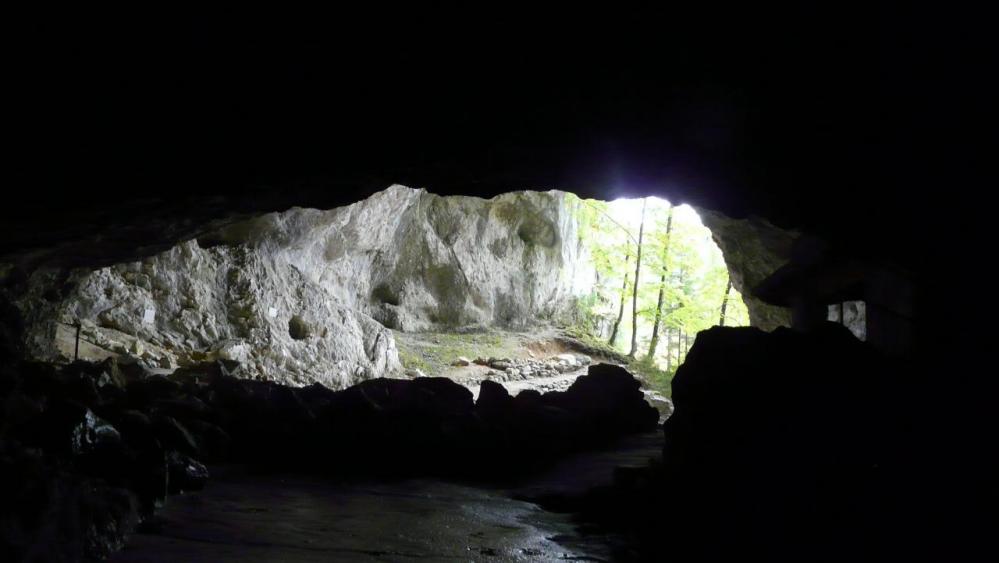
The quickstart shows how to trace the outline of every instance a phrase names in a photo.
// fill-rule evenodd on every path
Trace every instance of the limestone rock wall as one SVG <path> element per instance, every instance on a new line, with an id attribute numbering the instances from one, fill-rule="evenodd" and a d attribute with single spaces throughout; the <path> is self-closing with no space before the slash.
<path id="1" fill-rule="evenodd" d="M 580 246 L 572 200 L 560 192 L 518 192 L 488 200 L 457 196 L 443 197 L 396 185 L 361 202 L 333 210 L 293 209 L 235 223 L 146 259 L 95 270 L 47 270 L 34 272 L 15 302 L 23 317 L 26 354 L 40 359 L 65 360 L 73 357 L 78 322 L 81 336 L 80 356 L 96 360 L 111 355 L 133 358 L 152 367 L 168 368 L 216 358 L 238 361 L 244 377 L 263 377 L 293 384 L 322 383 L 337 389 L 369 378 L 396 374 L 401 370 L 391 328 L 408 331 L 465 326 L 518 326 L 542 320 L 563 320 L 574 312 L 574 296 L 589 287 Z"/>
<path id="2" fill-rule="evenodd" d="M 462 196 L 439 197 L 425 191 L 394 186 L 358 204 L 326 211 L 298 209 L 268 215 L 218 232 L 215 240 L 201 239 L 203 244 L 236 244 L 253 248 L 295 268 L 311 281 L 334 292 L 340 302 L 378 320 L 388 327 L 406 331 L 475 325 L 488 326 L 520 326 L 542 319 L 555 320 L 570 312 L 574 296 L 588 288 L 591 282 L 580 277 L 581 250 L 574 204 L 563 192 L 515 192 L 488 200 Z"/>
<path id="3" fill-rule="evenodd" d="M 755 217 L 743 219 L 734 219 L 717 212 L 698 208 L 697 211 L 706 227 L 711 231 L 713 239 L 721 250 L 730 274 L 733 285 L 741 294 L 748 310 L 751 325 L 770 332 L 780 326 L 791 326 L 791 313 L 789 309 L 768 304 L 753 295 L 753 288 L 790 260 L 792 245 L 798 234 L 775 226 L 765 220 Z"/>

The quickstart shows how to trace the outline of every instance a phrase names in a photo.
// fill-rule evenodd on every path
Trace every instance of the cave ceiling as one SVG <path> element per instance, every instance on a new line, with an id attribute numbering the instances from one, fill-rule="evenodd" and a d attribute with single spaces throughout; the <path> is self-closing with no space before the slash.
<path id="1" fill-rule="evenodd" d="M 862 23 L 842 32 L 853 17 L 803 13 L 800 25 L 787 25 L 787 14 L 736 14 L 724 21 L 699 19 L 703 14 L 673 13 L 589 22 L 563 21 L 557 32 L 545 24 L 514 33 L 504 20 L 438 31 L 422 19 L 361 30 L 340 21 L 333 25 L 234 20 L 170 22 L 148 29 L 105 22 L 111 28 L 44 25 L 17 36 L 21 56 L 15 70 L 13 176 L 6 195 L 0 255 L 30 264 L 96 265 L 156 251 L 234 217 L 297 206 L 327 208 L 354 202 L 397 182 L 438 193 L 490 196 L 513 190 L 555 188 L 604 199 L 655 194 L 738 217 L 759 215 L 782 227 L 817 234 L 851 255 L 865 254 L 910 264 L 916 255 L 912 238 L 926 201 L 910 196 L 931 189 L 927 166 L 960 158 L 951 153 L 927 154 L 912 127 L 943 131 L 949 122 L 925 111 L 953 89 L 923 86 L 919 79 L 931 68 L 952 68 L 946 54 L 930 59 L 906 42 L 909 31 Z M 957 114 L 974 107 L 951 104 Z"/>

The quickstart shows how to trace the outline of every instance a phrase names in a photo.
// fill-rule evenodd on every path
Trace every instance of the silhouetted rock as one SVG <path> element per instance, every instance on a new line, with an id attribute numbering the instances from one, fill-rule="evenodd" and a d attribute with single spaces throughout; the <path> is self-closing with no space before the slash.
<path id="1" fill-rule="evenodd" d="M 209 477 L 209 472 L 205 466 L 191 457 L 176 451 L 169 451 L 166 458 L 169 474 L 169 486 L 168 490 L 171 495 L 186 491 L 200 490 L 204 487 Z"/>
<path id="2" fill-rule="evenodd" d="M 120 547 L 124 536 L 139 520 L 149 518 L 170 494 L 200 489 L 209 478 L 204 462 L 235 462 L 282 470 L 303 470 L 343 476 L 440 476 L 481 479 L 510 478 L 549 463 L 560 456 L 626 433 L 642 430 L 650 408 L 643 400 L 636 381 L 623 369 L 591 365 L 591 373 L 564 393 L 521 392 L 515 399 L 499 384 L 486 381 L 476 405 L 470 390 L 447 378 L 373 379 L 337 392 L 317 384 L 301 388 L 231 377 L 227 367 L 219 362 L 190 366 L 175 376 L 141 374 L 135 378 L 112 374 L 116 365 L 79 362 L 60 368 L 35 364 L 18 364 L 4 374 L 0 442 L 22 459 L 44 469 L 23 483 L 30 489 L 57 488 L 47 505 L 54 513 L 76 514 L 77 531 L 34 529 L 17 531 L 34 546 L 48 541 L 77 543 L 46 548 L 74 553 L 105 554 Z M 0 524 L 19 517 L 15 509 L 7 509 Z"/>
<path id="3" fill-rule="evenodd" d="M 162 443 L 165 448 L 177 450 L 189 454 L 196 455 L 198 450 L 198 446 L 195 440 L 188 430 L 178 421 L 171 417 L 163 415 L 153 415 L 152 422 L 153 431 L 158 440 Z"/>
<path id="4" fill-rule="evenodd" d="M 417 400 L 421 403 L 420 407 L 444 414 L 452 415 L 469 413 L 474 407 L 474 400 L 471 391 L 450 379 L 441 377 L 426 377 L 413 380 L 410 386 L 402 387 L 417 390 Z"/>
<path id="5" fill-rule="evenodd" d="M 481 383 L 476 406 L 479 411 L 499 412 L 505 409 L 509 409 L 512 405 L 513 399 L 504 387 L 498 383 L 487 380 Z"/>
<path id="6" fill-rule="evenodd" d="M 125 410 L 114 414 L 113 419 L 117 428 L 119 428 L 124 439 L 131 447 L 142 448 L 156 440 L 156 435 L 149 417 L 145 414 L 136 410 Z"/>
<path id="7" fill-rule="evenodd" d="M 658 422 L 658 411 L 646 402 L 640 388 L 640 383 L 624 368 L 608 364 L 597 364 L 589 367 L 587 375 L 578 377 L 565 392 L 552 392 L 544 395 L 545 404 L 555 406 L 582 415 L 594 431 L 614 435 L 651 430 L 655 428 Z"/>
<path id="8" fill-rule="evenodd" d="M 534 389 L 525 389 L 516 395 L 515 400 L 515 404 L 519 407 L 530 407 L 539 404 L 542 398 L 542 394 L 538 391 Z"/>
<path id="9" fill-rule="evenodd" d="M 926 413 L 920 403 L 898 393 L 913 372 L 890 362 L 839 325 L 824 324 L 809 334 L 780 327 L 769 334 L 754 328 L 713 328 L 700 333 L 673 381 L 674 414 L 666 421 L 663 465 L 621 480 L 610 495 L 592 497 L 580 507 L 591 518 L 644 538 L 646 554 L 661 553 L 667 536 L 670 557 L 686 561 L 719 561 L 741 559 L 835 561 L 857 559 L 894 560 L 901 554 L 917 559 L 927 554 L 912 549 L 911 531 L 923 528 L 928 515 L 922 495 L 928 476 L 920 477 L 925 451 L 917 435 L 908 433 Z M 590 401 L 597 395 L 582 378 L 577 383 Z M 627 384 L 610 385 L 625 394 Z"/>
<path id="10" fill-rule="evenodd" d="M 199 458 L 209 463 L 226 461 L 231 454 L 232 440 L 228 433 L 220 427 L 209 422 L 195 419 L 187 422 L 186 426 L 194 437 L 199 447 Z"/>
<path id="11" fill-rule="evenodd" d="M 120 434 L 111 424 L 97 416 L 87 407 L 72 400 L 54 399 L 41 411 L 40 415 L 27 422 L 19 429 L 24 433 L 20 436 L 28 443 L 40 447 L 48 453 L 59 455 L 76 455 L 89 452 L 99 445 L 120 441 Z"/>
<path id="12" fill-rule="evenodd" d="M 134 381 L 128 384 L 127 389 L 130 401 L 138 405 L 145 405 L 157 400 L 166 399 L 171 399 L 180 396 L 183 390 L 181 383 L 173 379 L 160 375 L 151 375 L 140 380 Z"/>
<path id="13" fill-rule="evenodd" d="M 136 498 L 127 490 L 108 486 L 101 480 L 82 476 L 60 469 L 33 450 L 22 450 L 0 439 L 0 561 L 61 561 L 102 560 L 123 546 L 126 537 L 135 527 L 139 519 Z"/>

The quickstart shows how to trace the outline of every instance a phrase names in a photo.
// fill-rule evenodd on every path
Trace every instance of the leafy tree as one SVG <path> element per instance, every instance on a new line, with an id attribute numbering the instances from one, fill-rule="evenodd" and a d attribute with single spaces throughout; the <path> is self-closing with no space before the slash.
<path id="1" fill-rule="evenodd" d="M 617 317 L 613 325 L 610 336 L 608 340 L 609 345 L 614 346 L 620 325 L 624 315 L 626 297 L 628 293 L 629 281 L 628 277 L 629 273 L 626 269 L 620 294 L 620 302 Z M 627 253 L 625 255 L 625 266 L 627 266 L 631 256 Z"/>
<path id="2" fill-rule="evenodd" d="M 668 266 L 670 237 L 672 230 L 674 208 L 670 205 L 669 209 L 664 239 L 661 244 L 662 249 L 661 254 L 661 264 L 660 266 L 661 274 L 651 338 L 647 355 L 651 358 L 654 357 L 657 349 L 665 299 L 666 282 L 668 273 Z"/>
<path id="3" fill-rule="evenodd" d="M 686 354 L 697 333 L 721 322 L 720 305 L 725 302 L 725 325 L 735 326 L 748 324 L 748 314 L 740 295 L 729 283 L 727 268 L 719 250 L 693 210 L 684 206 L 677 207 L 657 198 L 646 198 L 642 203 L 632 200 L 624 208 L 617 202 L 608 203 L 580 199 L 581 243 L 589 253 L 598 282 L 594 288 L 592 298 L 585 301 L 591 309 L 590 315 L 600 321 L 592 323 L 593 335 L 615 345 L 621 332 L 631 331 L 630 353 L 634 356 L 641 345 L 648 352 L 634 363 L 646 366 L 655 373 L 671 373 Z M 632 302 L 632 315 L 624 315 L 628 296 Z M 659 275 L 641 277 L 642 270 L 654 272 Z M 657 367 L 665 364 L 665 372 Z"/>
<path id="4" fill-rule="evenodd" d="M 726 311 L 729 297 L 729 293 L 731 292 L 732 286 L 731 278 L 729 276 L 723 298 L 720 311 L 719 326 L 725 326 Z"/>
<path id="5" fill-rule="evenodd" d="M 630 350 L 628 354 L 630 358 L 634 358 L 637 351 L 638 313 L 637 303 L 640 284 L 640 275 L 642 259 L 643 240 L 645 224 L 645 218 L 648 200 L 646 197 L 643 201 L 640 223 L 639 226 L 639 234 L 637 244 L 635 273 L 632 304 L 632 334 Z"/>

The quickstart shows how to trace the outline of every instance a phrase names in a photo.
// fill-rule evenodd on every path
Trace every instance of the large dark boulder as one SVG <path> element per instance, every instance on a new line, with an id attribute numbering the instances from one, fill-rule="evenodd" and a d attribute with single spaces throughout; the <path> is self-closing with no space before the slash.
<path id="1" fill-rule="evenodd" d="M 176 451 L 169 451 L 166 457 L 169 477 L 168 482 L 168 493 L 177 494 L 182 492 L 200 490 L 204 487 L 209 477 L 209 473 L 206 467 L 194 458 Z"/>
<path id="2" fill-rule="evenodd" d="M 409 389 L 412 394 L 406 393 L 403 400 L 412 403 L 422 410 L 434 412 L 443 415 L 462 415 L 470 413 L 474 407 L 474 401 L 473 394 L 466 388 L 450 379 L 442 377 L 423 377 L 412 380 Z"/>
<path id="3" fill-rule="evenodd" d="M 168 399 L 172 399 L 181 396 L 183 389 L 182 384 L 176 380 L 162 375 L 151 375 L 147 377 L 130 382 L 127 387 L 128 396 L 130 401 L 137 406 L 143 407 L 157 400 Z"/>
<path id="4" fill-rule="evenodd" d="M 165 448 L 180 451 L 189 454 L 196 455 L 198 451 L 198 445 L 195 439 L 183 424 L 171 417 L 163 415 L 156 415 L 151 418 L 153 432 L 156 437 Z"/>
<path id="5" fill-rule="evenodd" d="M 513 399 L 505 388 L 500 384 L 490 380 L 486 380 L 481 383 L 478 398 L 476 404 L 476 409 L 483 413 L 490 413 L 501 412 L 512 405 Z"/>
<path id="6" fill-rule="evenodd" d="M 597 364 L 589 367 L 587 374 L 577 378 L 565 392 L 548 392 L 543 397 L 543 402 L 548 405 L 557 407 L 573 413 L 580 417 L 591 431 L 610 436 L 653 430 L 657 425 L 659 416 L 658 411 L 646 402 L 640 388 L 640 382 L 623 367 L 607 364 Z"/>
<path id="7" fill-rule="evenodd" d="M 232 439 L 227 431 L 217 425 L 203 420 L 194 419 L 187 422 L 186 426 L 195 439 L 199 447 L 199 458 L 209 463 L 223 462 L 230 458 L 232 447 Z"/>
<path id="8" fill-rule="evenodd" d="M 736 557 L 781 560 L 841 561 L 863 556 L 881 560 L 907 541 L 900 530 L 915 529 L 921 488 L 908 477 L 913 460 L 902 454 L 909 439 L 904 428 L 913 426 L 915 406 L 901 393 L 904 370 L 892 366 L 841 326 L 828 324 L 808 334 L 781 328 L 769 334 L 753 328 L 716 328 L 700 333 L 673 381 L 674 414 L 665 423 L 664 476 L 668 484 L 668 515 L 658 517 L 663 530 L 669 530 L 671 549 L 684 560 L 726 560 Z"/>
<path id="9" fill-rule="evenodd" d="M 402 380 L 379 378 L 362 382 L 339 393 L 337 399 L 334 403 L 336 407 L 353 410 L 368 409 L 381 412 L 400 411 L 420 412 L 426 414 L 450 415 L 467 413 L 474 408 L 473 395 L 468 389 L 447 378 L 437 377 L 425 377 L 412 380 Z"/>
<path id="10" fill-rule="evenodd" d="M 94 414 L 89 408 L 75 401 L 58 398 L 46 402 L 39 410 L 39 415 L 29 420 L 19 428 L 19 437 L 30 445 L 38 447 L 50 455 L 79 455 L 93 450 L 98 447 L 116 443 L 121 440 L 121 435 L 112 424 Z"/>
<path id="11" fill-rule="evenodd" d="M 23 450 L 0 440 L 0 561 L 79 561 L 103 560 L 123 546 L 126 538 L 139 522 L 138 504 L 133 493 L 125 489 L 109 486 L 101 479 L 95 479 L 62 470 L 35 450 Z"/>

